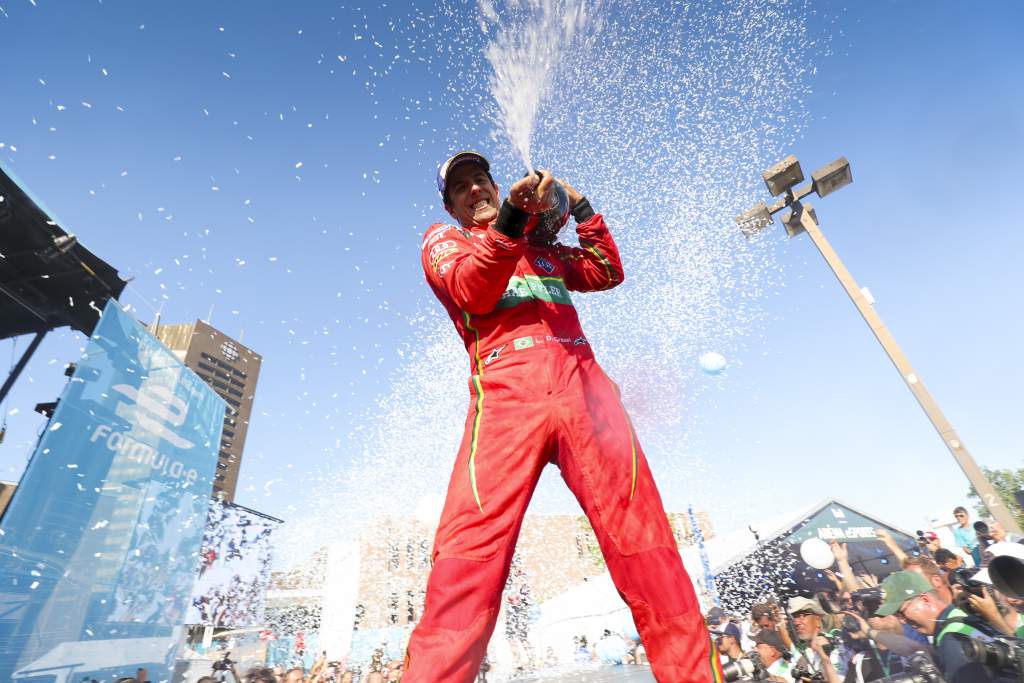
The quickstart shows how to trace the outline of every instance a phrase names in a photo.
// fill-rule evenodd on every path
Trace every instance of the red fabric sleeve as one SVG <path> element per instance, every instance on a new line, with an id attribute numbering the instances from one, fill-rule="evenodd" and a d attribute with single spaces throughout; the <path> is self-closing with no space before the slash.
<path id="1" fill-rule="evenodd" d="M 607 226 L 601 214 L 596 214 L 585 222 L 577 225 L 576 229 L 579 239 L 580 247 L 571 247 L 559 244 L 555 245 L 556 255 L 565 265 L 565 283 L 568 289 L 582 292 L 602 290 L 615 287 L 623 281 L 624 275 L 618 250 Z"/>
<path id="2" fill-rule="evenodd" d="M 469 314 L 486 314 L 493 310 L 503 294 L 524 250 L 525 238 L 512 239 L 489 227 L 481 238 L 449 225 L 433 225 L 425 234 L 421 254 L 422 263 L 427 280 L 439 294 L 446 294 L 455 305 Z"/>

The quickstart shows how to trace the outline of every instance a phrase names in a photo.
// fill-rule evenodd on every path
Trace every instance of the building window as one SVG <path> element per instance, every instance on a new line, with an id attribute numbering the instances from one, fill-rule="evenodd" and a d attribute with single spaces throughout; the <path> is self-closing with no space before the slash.
<path id="1" fill-rule="evenodd" d="M 360 623 L 365 616 L 366 610 L 365 606 L 362 604 L 357 604 L 354 612 L 353 631 L 358 630 Z"/>
<path id="2" fill-rule="evenodd" d="M 391 571 L 397 570 L 400 565 L 400 559 L 399 548 L 396 542 L 389 543 L 388 564 L 388 569 Z"/>
<path id="3" fill-rule="evenodd" d="M 388 605 L 389 609 L 389 622 L 393 625 L 397 625 L 399 621 L 399 597 L 397 592 L 392 592 L 389 597 Z"/>

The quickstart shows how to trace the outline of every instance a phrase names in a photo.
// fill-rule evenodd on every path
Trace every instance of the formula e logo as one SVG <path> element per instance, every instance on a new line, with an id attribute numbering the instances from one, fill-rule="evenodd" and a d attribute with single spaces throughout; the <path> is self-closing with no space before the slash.
<path id="1" fill-rule="evenodd" d="M 533 263 L 549 275 L 553 273 L 555 268 L 553 264 L 549 261 L 543 257 L 537 257 Z"/>
<path id="2" fill-rule="evenodd" d="M 128 409 L 134 419 L 140 426 L 181 449 L 191 449 L 194 444 L 178 435 L 168 427 L 179 427 L 184 424 L 188 409 L 186 402 L 167 388 L 159 385 L 144 385 L 141 391 L 129 385 L 119 384 L 112 386 L 113 390 L 128 398 L 133 403 L 122 403 L 121 405 Z"/>
<path id="3" fill-rule="evenodd" d="M 497 360 L 502 352 L 506 345 L 503 345 L 494 349 L 493 349 L 484 362 L 484 366 L 490 365 L 493 361 Z"/>

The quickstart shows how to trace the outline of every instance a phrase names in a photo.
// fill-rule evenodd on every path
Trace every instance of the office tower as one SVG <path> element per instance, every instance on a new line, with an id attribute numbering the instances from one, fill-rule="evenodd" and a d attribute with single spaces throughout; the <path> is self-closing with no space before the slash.
<path id="1" fill-rule="evenodd" d="M 150 326 L 150 331 L 221 396 L 227 403 L 213 492 L 215 497 L 233 502 L 262 358 L 245 346 L 203 321 L 185 324 L 162 324 L 158 320 Z"/>

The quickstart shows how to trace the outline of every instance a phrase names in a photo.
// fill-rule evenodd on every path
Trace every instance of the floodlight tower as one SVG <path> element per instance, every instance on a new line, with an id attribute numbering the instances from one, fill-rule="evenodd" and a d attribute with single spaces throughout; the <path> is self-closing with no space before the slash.
<path id="1" fill-rule="evenodd" d="M 771 195 L 781 197 L 768 206 L 762 202 L 735 219 L 743 233 L 748 239 L 774 222 L 773 215 L 785 209 L 790 209 L 780 218 L 790 239 L 806 231 L 887 354 L 971 484 L 995 519 L 1008 531 L 1020 534 L 1021 530 L 1015 518 L 978 466 L 874 309 L 874 301 L 867 290 L 859 287 L 821 231 L 813 207 L 802 200 L 813 192 L 822 198 L 851 183 L 852 177 L 849 162 L 841 157 L 811 174 L 811 183 L 799 188 L 804 176 L 798 160 L 792 154 L 763 172 L 762 176 Z"/>

